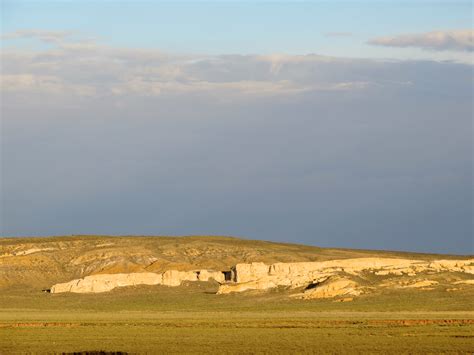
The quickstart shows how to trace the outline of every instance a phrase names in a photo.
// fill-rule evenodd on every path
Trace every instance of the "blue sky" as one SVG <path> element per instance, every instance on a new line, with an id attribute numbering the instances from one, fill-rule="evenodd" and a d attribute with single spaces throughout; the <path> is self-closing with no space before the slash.
<path id="1" fill-rule="evenodd" d="M 88 234 L 171 235 L 224 235 L 334 247 L 403 250 L 462 254 L 473 253 L 473 178 L 472 174 L 473 56 L 472 6 L 470 1 L 223 2 L 81 1 L 2 1 L 1 138 L 2 156 L 0 234 L 7 236 Z"/>
<path id="2" fill-rule="evenodd" d="M 117 46 L 159 48 L 166 51 L 223 54 L 252 54 L 275 53 L 303 54 L 312 53 L 356 57 L 429 57 L 435 53 L 424 53 L 412 48 L 401 51 L 367 45 L 367 40 L 379 36 L 463 28 L 470 28 L 472 24 L 472 5 L 470 1 L 307 1 L 295 2 L 239 1 L 187 2 L 140 1 L 136 2 L 124 1 L 7 1 L 3 2 L 3 32 L 8 33 L 19 29 L 68 30 L 77 31 L 85 36 L 97 37 L 101 42 Z M 330 33 L 346 33 L 352 35 L 342 36 L 326 36 Z"/>

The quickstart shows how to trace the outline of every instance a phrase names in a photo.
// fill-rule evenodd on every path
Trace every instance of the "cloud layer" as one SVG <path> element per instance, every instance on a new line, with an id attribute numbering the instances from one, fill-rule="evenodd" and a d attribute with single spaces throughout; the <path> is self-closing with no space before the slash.
<path id="1" fill-rule="evenodd" d="M 228 100 L 229 96 L 253 98 L 281 95 L 285 96 L 317 91 L 334 91 L 338 92 L 413 85 L 412 78 L 406 75 L 399 76 L 395 65 L 389 61 L 335 58 L 313 54 L 305 55 L 224 55 L 216 56 L 192 54 L 177 55 L 151 49 L 117 48 L 98 43 L 93 40 L 77 38 L 77 34 L 66 31 L 23 30 L 4 35 L 4 39 L 34 38 L 49 45 L 35 51 L 6 47 L 2 53 L 2 91 L 10 95 L 43 95 L 70 98 L 75 96 L 92 98 L 121 97 L 128 95 L 144 96 L 209 95 L 217 93 L 220 100 Z M 402 46 L 421 46 L 425 48 L 470 50 L 472 46 L 472 31 L 453 31 L 448 33 L 434 32 L 422 35 L 411 35 L 374 39 L 370 43 L 379 45 Z"/>
<path id="2" fill-rule="evenodd" d="M 2 35 L 1 38 L 2 40 L 21 39 L 29 38 L 30 39 L 37 39 L 44 42 L 51 43 L 59 44 L 63 42 L 74 33 L 71 31 L 53 31 L 37 30 L 33 29 L 31 30 L 19 30 L 9 33 Z"/>
<path id="3" fill-rule="evenodd" d="M 327 246 L 467 253 L 472 243 L 472 65 L 426 61 L 401 61 L 337 58 L 315 55 L 221 55 L 175 54 L 154 50 L 117 48 L 90 41 L 76 41 L 67 36 L 47 34 L 46 45 L 32 51 L 10 47 L 2 50 L 2 214 L 0 235 L 77 234 L 224 234 Z"/>
<path id="4" fill-rule="evenodd" d="M 366 72 L 386 67 L 384 63 L 368 60 L 349 60 L 322 56 L 313 54 L 307 55 L 226 55 L 216 56 L 191 54 L 183 55 L 176 55 L 153 50 L 118 48 L 100 44 L 90 40 L 73 40 L 70 32 L 55 32 L 31 30 L 26 30 L 4 35 L 5 39 L 34 38 L 54 46 L 35 51 L 31 51 L 7 48 L 2 52 L 3 68 L 3 91 L 12 94 L 39 94 L 63 96 L 105 97 L 130 95 L 147 96 L 218 93 L 221 99 L 236 94 L 249 97 L 261 97 L 277 95 L 288 95 L 313 91 L 335 91 L 362 90 L 380 86 L 407 85 L 408 81 L 403 82 L 395 78 L 387 80 L 371 76 Z M 349 64 L 353 70 L 346 70 Z"/>
<path id="5" fill-rule="evenodd" d="M 418 47 L 426 50 L 443 51 L 474 51 L 474 31 L 471 29 L 464 29 L 466 30 L 435 31 L 419 34 L 409 34 L 381 37 L 370 40 L 368 43 L 373 45 L 395 47 Z"/>

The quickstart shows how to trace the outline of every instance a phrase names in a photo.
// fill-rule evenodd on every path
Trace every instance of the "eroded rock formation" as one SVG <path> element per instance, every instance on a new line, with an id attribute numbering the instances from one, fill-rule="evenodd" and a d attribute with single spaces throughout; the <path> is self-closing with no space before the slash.
<path id="1" fill-rule="evenodd" d="M 52 286 L 50 292 L 55 293 L 71 292 L 74 293 L 93 293 L 108 292 L 115 288 L 120 287 L 142 285 L 155 285 L 178 286 L 185 281 L 208 281 L 212 279 L 219 281 L 223 280 L 224 276 L 223 272 L 207 270 L 193 271 L 187 271 L 169 270 L 163 273 L 136 273 L 100 274 L 87 276 L 83 278 L 70 281 L 69 282 L 56 284 Z"/>
<path id="2" fill-rule="evenodd" d="M 331 277 L 342 273 L 356 276 L 366 272 L 381 276 L 386 275 L 399 275 L 414 276 L 423 272 L 433 273 L 446 272 L 457 272 L 474 274 L 474 259 L 458 260 L 444 260 L 428 261 L 394 258 L 356 258 L 352 259 L 335 260 L 319 262 L 277 263 L 269 265 L 262 263 L 238 264 L 234 267 L 235 279 L 236 284 L 227 284 L 221 285 L 217 293 L 222 294 L 234 292 L 241 292 L 247 290 L 261 290 L 283 286 L 292 288 L 319 283 Z"/>
<path id="3" fill-rule="evenodd" d="M 87 276 L 81 279 L 74 280 L 64 283 L 55 284 L 51 289 L 51 293 L 73 292 L 74 293 L 95 293 L 106 292 L 118 287 L 138 285 L 155 285 L 162 284 L 163 278 L 161 274 L 151 273 L 131 273 L 127 274 L 103 274 Z"/>
<path id="4" fill-rule="evenodd" d="M 261 262 L 249 263 L 239 263 L 232 268 L 232 272 L 228 271 L 201 270 L 189 271 L 168 270 L 162 273 L 141 272 L 137 273 L 97 274 L 55 285 L 51 289 L 52 293 L 68 292 L 83 293 L 107 292 L 117 287 L 141 285 L 154 285 L 179 286 L 185 281 L 207 281 L 214 279 L 220 283 L 217 293 L 222 294 L 252 290 L 265 290 L 279 287 L 294 288 L 311 286 L 302 293 L 295 296 L 303 299 L 322 298 L 341 296 L 357 296 L 369 289 L 359 286 L 351 277 L 361 277 L 366 273 L 378 276 L 402 276 L 409 277 L 411 281 L 381 283 L 380 287 L 417 288 L 424 288 L 437 285 L 438 281 L 410 278 L 421 273 L 432 274 L 444 272 L 453 272 L 469 274 L 474 274 L 474 259 L 458 260 L 443 260 L 427 261 L 396 258 L 356 258 L 316 262 L 276 263 L 269 265 Z M 470 279 L 463 284 L 470 284 Z"/>
<path id="5" fill-rule="evenodd" d="M 312 288 L 306 290 L 300 294 L 293 295 L 293 297 L 303 299 L 331 298 L 342 296 L 358 296 L 363 292 L 359 285 L 355 282 L 351 280 L 346 278 L 333 277 L 319 284 Z"/>

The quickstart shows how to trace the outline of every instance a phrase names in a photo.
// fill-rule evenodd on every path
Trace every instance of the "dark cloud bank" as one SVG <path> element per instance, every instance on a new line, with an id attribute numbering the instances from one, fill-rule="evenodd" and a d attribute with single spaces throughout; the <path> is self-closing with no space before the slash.
<path id="1" fill-rule="evenodd" d="M 392 249 L 465 254 L 472 253 L 472 67 L 466 64 L 404 61 L 400 62 L 342 59 L 314 56 L 171 56 L 160 52 L 124 50 L 86 45 L 68 45 L 40 52 L 5 51 L 2 117 L 2 235 L 103 234 L 149 234 L 153 235 L 212 234 L 350 248 Z"/>

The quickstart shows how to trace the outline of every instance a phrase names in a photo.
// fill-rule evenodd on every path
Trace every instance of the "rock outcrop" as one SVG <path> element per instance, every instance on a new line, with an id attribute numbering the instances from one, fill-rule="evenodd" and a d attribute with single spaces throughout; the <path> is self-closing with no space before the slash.
<path id="1" fill-rule="evenodd" d="M 312 288 L 305 290 L 302 294 L 293 295 L 293 297 L 303 299 L 333 298 L 340 296 L 359 296 L 363 292 L 357 283 L 349 279 L 334 277 L 336 278 L 331 278 L 319 284 Z"/>
<path id="2" fill-rule="evenodd" d="M 162 284 L 163 278 L 161 274 L 151 273 L 132 273 L 128 274 L 102 274 L 87 276 L 83 278 L 70 281 L 65 283 L 54 284 L 51 289 L 51 293 L 73 292 L 74 293 L 97 293 L 110 291 L 117 287 L 140 285 L 157 285 Z"/>
<path id="3" fill-rule="evenodd" d="M 353 259 L 334 260 L 319 262 L 277 263 L 269 265 L 262 263 L 238 264 L 234 267 L 234 280 L 237 284 L 225 284 L 220 286 L 217 294 L 223 294 L 248 290 L 261 290 L 283 286 L 293 288 L 319 283 L 332 276 L 343 273 L 357 276 L 365 272 L 372 273 L 379 276 L 396 275 L 414 276 L 423 272 L 433 273 L 446 272 L 458 272 L 472 274 L 474 266 L 474 259 L 458 260 L 441 260 L 429 261 L 395 258 L 357 258 Z M 311 291 L 317 295 L 324 291 Z M 334 285 L 334 287 L 341 286 L 342 281 Z M 409 286 L 413 287 L 426 287 L 424 286 Z"/>
<path id="4" fill-rule="evenodd" d="M 458 260 L 443 260 L 427 261 L 396 258 L 356 258 L 316 262 L 276 263 L 269 265 L 261 262 L 249 263 L 239 263 L 229 271 L 224 272 L 211 270 L 179 271 L 174 269 L 159 273 L 142 272 L 134 273 L 117 273 L 92 275 L 55 285 L 51 289 L 52 293 L 70 292 L 85 293 L 106 292 L 118 287 L 141 285 L 154 285 L 179 286 L 185 281 L 204 281 L 217 280 L 220 284 L 217 294 L 223 294 L 253 290 L 265 290 L 279 287 L 294 288 L 313 285 L 297 297 L 305 299 L 334 297 L 339 296 L 357 296 L 363 292 L 363 288 L 359 287 L 356 282 L 344 276 L 362 276 L 366 273 L 382 276 L 401 276 L 410 277 L 422 273 L 433 274 L 443 272 L 454 272 L 472 274 L 474 266 L 474 259 Z M 383 287 L 425 288 L 437 285 L 438 281 L 419 279 L 402 283 L 390 281 L 379 285 Z M 230 282 L 226 282 L 226 274 L 231 278 Z"/>
<path id="5" fill-rule="evenodd" d="M 161 274 L 159 273 L 136 273 L 100 274 L 87 276 L 83 278 L 53 285 L 50 290 L 51 293 L 61 293 L 65 292 L 80 293 L 93 293 L 108 292 L 115 288 L 120 287 L 142 285 L 151 285 L 180 286 L 183 281 L 208 281 L 212 279 L 219 281 L 224 281 L 224 276 L 223 272 L 208 270 L 190 271 L 169 270 Z"/>
<path id="6" fill-rule="evenodd" d="M 462 280 L 454 282 L 455 285 L 460 285 L 464 284 L 467 285 L 474 285 L 474 279 L 470 279 L 472 280 Z"/>
<path id="7" fill-rule="evenodd" d="M 253 281 L 259 279 L 268 275 L 269 271 L 269 266 L 261 262 L 255 262 L 250 264 L 240 263 L 235 265 L 234 269 L 235 277 L 235 281 L 239 283 L 244 283 L 249 281 Z"/>
<path id="8" fill-rule="evenodd" d="M 272 288 L 278 287 L 279 285 L 270 280 L 260 279 L 260 280 L 244 282 L 245 283 L 234 283 L 224 284 L 220 285 L 219 290 L 218 288 L 217 294 L 226 294 L 236 292 L 242 292 L 250 290 L 266 290 Z"/>
<path id="9" fill-rule="evenodd" d="M 214 280 L 220 283 L 226 282 L 225 281 L 225 277 L 224 272 L 216 271 L 205 270 L 201 270 L 200 272 L 199 270 L 198 277 L 199 281 L 207 281 Z"/>
<path id="10" fill-rule="evenodd" d="M 420 280 L 422 281 L 417 281 L 413 283 L 404 286 L 402 287 L 409 288 L 422 288 L 434 286 L 438 284 L 439 284 L 439 282 L 432 280 Z"/>
<path id="11" fill-rule="evenodd" d="M 168 286 L 179 286 L 184 281 L 198 281 L 198 277 L 196 272 L 192 272 L 172 270 L 168 270 L 162 274 L 162 278 L 163 280 L 162 284 Z"/>
<path id="12" fill-rule="evenodd" d="M 214 279 L 222 283 L 229 281 L 241 283 L 253 281 L 271 272 L 266 268 L 274 265 L 272 272 L 279 274 L 278 268 L 295 270 L 299 272 L 288 272 L 289 278 L 283 275 L 279 282 L 293 287 L 306 281 L 307 276 L 294 276 L 300 273 L 305 274 L 298 263 L 326 265 L 320 268 L 341 268 L 345 274 L 353 272 L 359 273 L 353 269 L 355 260 L 365 264 L 383 259 L 391 259 L 393 265 L 379 268 L 376 264 L 373 270 L 381 276 L 413 276 L 427 268 L 443 270 L 447 268 L 459 268 L 464 273 L 474 274 L 474 265 L 465 265 L 465 260 L 459 265 L 457 259 L 468 259 L 451 255 L 436 258 L 432 255 L 394 252 L 324 248 L 222 237 L 197 236 L 189 237 L 153 237 L 137 236 L 117 237 L 73 235 L 69 236 L 38 238 L 0 238 L 0 290 L 15 288 L 45 289 L 57 283 L 99 274 L 163 273 L 169 270 L 192 271 L 205 269 L 213 272 L 212 276 L 206 275 L 198 276 L 199 280 Z M 219 271 L 229 269 L 231 265 L 236 265 L 237 275 L 227 271 L 224 277 Z M 310 265 L 309 271 L 314 270 L 314 266 Z M 252 266 L 252 262 L 258 262 Z"/>

